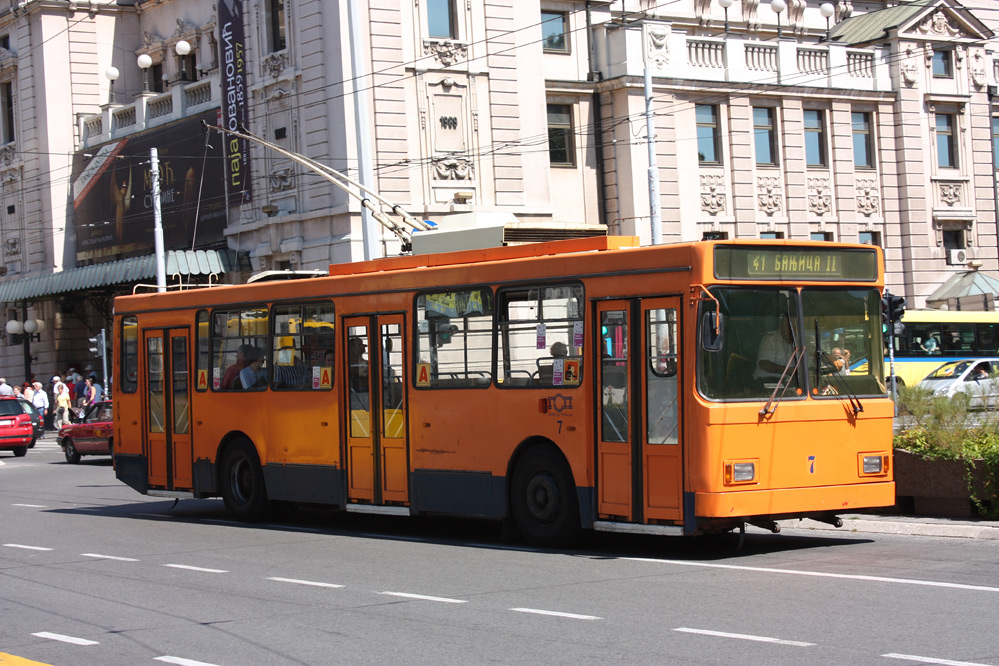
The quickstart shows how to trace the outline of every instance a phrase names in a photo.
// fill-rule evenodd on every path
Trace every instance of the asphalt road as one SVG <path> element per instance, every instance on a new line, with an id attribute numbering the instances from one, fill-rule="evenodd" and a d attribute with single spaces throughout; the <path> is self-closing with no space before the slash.
<path id="1" fill-rule="evenodd" d="M 143 497 L 115 481 L 109 460 L 85 458 L 79 466 L 68 465 L 50 438 L 19 459 L 0 452 L 0 654 L 0 665 L 38 662 L 61 666 L 363 664 L 760 664 L 901 665 L 922 663 L 999 665 L 999 541 L 785 530 L 781 535 L 750 533 L 737 553 L 735 539 L 678 539 L 592 535 L 575 551 L 539 551 L 503 538 L 496 524 L 361 516 L 302 510 L 278 522 L 248 526 L 228 521 L 220 501 L 172 501 Z"/>

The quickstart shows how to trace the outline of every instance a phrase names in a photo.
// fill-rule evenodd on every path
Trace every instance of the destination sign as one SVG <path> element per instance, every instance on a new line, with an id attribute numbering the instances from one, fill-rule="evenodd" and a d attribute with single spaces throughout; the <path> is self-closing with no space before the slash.
<path id="1" fill-rule="evenodd" d="M 716 246 L 714 252 L 714 277 L 721 279 L 796 280 L 833 281 L 875 281 L 878 277 L 876 249 L 831 249 L 822 247 Z"/>

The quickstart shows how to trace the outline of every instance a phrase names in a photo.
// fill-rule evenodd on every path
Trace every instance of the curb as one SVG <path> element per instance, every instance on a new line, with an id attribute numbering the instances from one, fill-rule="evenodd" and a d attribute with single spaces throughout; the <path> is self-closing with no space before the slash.
<path id="1" fill-rule="evenodd" d="M 991 540 L 999 540 L 999 527 L 990 525 L 971 525 L 967 524 L 953 525 L 931 523 L 852 519 L 844 519 L 842 528 L 837 528 L 827 524 L 807 519 L 778 521 L 782 529 L 817 530 L 841 532 L 893 534 L 900 535 L 946 537 Z"/>

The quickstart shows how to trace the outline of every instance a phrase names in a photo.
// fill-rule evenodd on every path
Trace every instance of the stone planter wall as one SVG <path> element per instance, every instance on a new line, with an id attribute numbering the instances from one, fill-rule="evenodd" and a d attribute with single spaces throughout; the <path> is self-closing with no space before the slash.
<path id="1" fill-rule="evenodd" d="M 971 501 L 964 462 L 948 460 L 925 460 L 903 449 L 895 448 L 894 453 L 894 477 L 896 485 L 897 506 L 911 499 L 914 512 L 918 515 L 957 517 L 977 517 L 977 510 Z M 982 468 L 979 464 L 973 472 L 976 495 L 980 498 L 986 497 L 985 480 Z"/>

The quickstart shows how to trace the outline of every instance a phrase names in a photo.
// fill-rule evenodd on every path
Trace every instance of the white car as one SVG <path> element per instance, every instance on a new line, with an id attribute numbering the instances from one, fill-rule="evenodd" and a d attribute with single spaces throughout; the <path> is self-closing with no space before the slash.
<path id="1" fill-rule="evenodd" d="M 965 359 L 944 363 L 928 375 L 919 383 L 919 387 L 928 389 L 938 396 L 951 397 L 960 392 L 970 395 L 970 408 L 989 409 L 999 406 L 999 358 L 995 357 L 986 358 Z"/>

